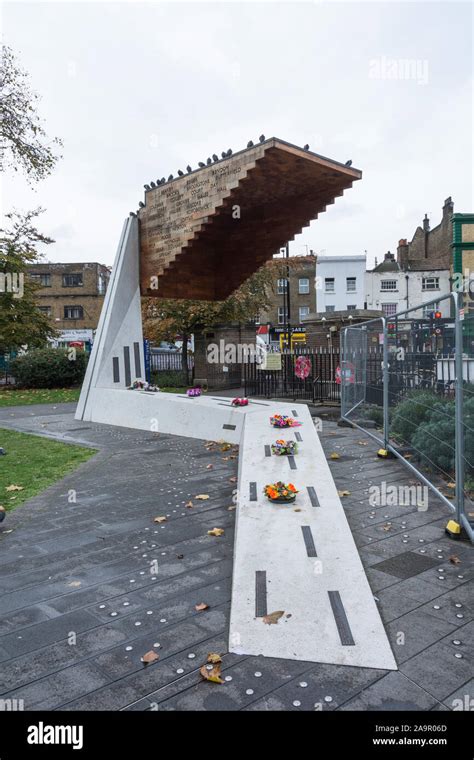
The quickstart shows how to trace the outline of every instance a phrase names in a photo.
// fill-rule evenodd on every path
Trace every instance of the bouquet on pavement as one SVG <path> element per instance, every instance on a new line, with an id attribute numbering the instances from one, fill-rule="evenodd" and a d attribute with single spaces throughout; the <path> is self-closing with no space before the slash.
<path id="1" fill-rule="evenodd" d="M 298 450 L 297 441 L 278 439 L 275 443 L 271 445 L 271 449 L 272 453 L 278 456 L 289 455 L 295 455 Z"/>
<path id="2" fill-rule="evenodd" d="M 298 491 L 292 483 L 285 484 L 282 480 L 275 483 L 266 485 L 264 489 L 264 493 L 270 501 L 277 502 L 293 502 L 295 499 Z"/>
<path id="3" fill-rule="evenodd" d="M 286 427 L 297 427 L 301 425 L 301 423 L 296 421 L 295 419 L 287 415 L 274 414 L 270 418 L 270 422 L 273 427 L 281 428 Z"/>

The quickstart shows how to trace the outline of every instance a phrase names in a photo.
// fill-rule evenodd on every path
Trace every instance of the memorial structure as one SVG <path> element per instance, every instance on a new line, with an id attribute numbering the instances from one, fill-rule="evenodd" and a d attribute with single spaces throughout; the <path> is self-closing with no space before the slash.
<path id="1" fill-rule="evenodd" d="M 360 177 L 361 171 L 272 137 L 232 155 L 228 150 L 222 158 L 211 157 L 197 170 L 147 184 L 144 204 L 125 221 L 75 419 L 206 439 L 222 439 L 240 444 L 237 518 L 229 647 L 233 652 L 388 669 L 397 668 L 326 460 L 306 405 L 248 403 L 247 407 L 233 407 L 229 399 L 127 390 L 135 379 L 145 379 L 140 297 L 223 300 Z M 295 436 L 301 449 L 296 458 L 267 456 L 276 432 L 269 425 L 270 412 L 297 416 L 302 424 Z M 296 470 L 290 474 L 298 489 L 298 509 L 269 503 L 263 493 L 265 484 L 290 477 L 280 468 Z M 265 624 L 267 613 L 286 610 L 282 623 Z"/>

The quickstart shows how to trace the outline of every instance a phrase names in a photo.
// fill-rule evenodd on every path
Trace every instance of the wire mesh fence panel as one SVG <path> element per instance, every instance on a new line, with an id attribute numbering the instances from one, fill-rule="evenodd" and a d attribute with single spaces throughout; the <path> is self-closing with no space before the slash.
<path id="1" fill-rule="evenodd" d="M 463 371 L 462 406 L 462 452 L 465 476 L 463 499 L 464 514 L 470 525 L 474 527 L 474 310 L 463 309 L 464 318 L 461 324 L 463 351 L 462 357 Z"/>
<path id="2" fill-rule="evenodd" d="M 449 295 L 386 318 L 374 353 L 370 347 L 377 344 L 377 325 L 375 320 L 345 329 L 343 339 L 342 384 L 342 417 L 364 428 L 364 420 L 381 418 L 383 428 L 384 456 L 385 450 L 401 459 L 414 474 L 456 512 L 456 521 L 473 541 L 474 535 L 474 311 L 462 308 L 462 294 L 454 292 Z M 378 362 L 371 365 L 371 355 L 379 351 Z M 380 358 L 380 343 L 384 349 Z"/>
<path id="3" fill-rule="evenodd" d="M 341 397 L 341 414 L 362 427 L 383 426 L 383 356 L 384 334 L 383 318 L 357 326 L 346 328 L 343 340 L 343 352 L 341 366 L 340 380 L 342 392 Z"/>
<path id="4" fill-rule="evenodd" d="M 454 495 L 452 487 L 455 477 L 455 387 L 456 383 L 455 356 L 455 320 L 451 295 L 395 316 L 387 320 L 388 374 L 388 400 L 391 443 L 398 452 L 414 465 L 428 474 L 431 481 L 447 494 Z"/>

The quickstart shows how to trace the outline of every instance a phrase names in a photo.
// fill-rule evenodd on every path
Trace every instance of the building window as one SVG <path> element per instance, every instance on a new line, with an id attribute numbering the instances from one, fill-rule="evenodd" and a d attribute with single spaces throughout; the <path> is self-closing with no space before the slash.
<path id="1" fill-rule="evenodd" d="M 335 305 L 326 305 L 326 311 L 329 312 L 334 312 L 335 310 Z"/>
<path id="2" fill-rule="evenodd" d="M 349 304 L 351 305 L 347 305 L 347 310 L 355 310 L 357 308 L 356 305 L 357 304 Z"/>
<path id="3" fill-rule="evenodd" d="M 278 294 L 282 294 L 286 293 L 287 287 L 287 280 L 285 279 L 278 279 L 277 284 L 277 292 Z"/>
<path id="4" fill-rule="evenodd" d="M 356 292 L 356 277 L 347 277 L 346 280 L 346 291 L 349 292 Z"/>
<path id="5" fill-rule="evenodd" d="M 299 278 L 299 294 L 309 294 L 309 278 Z"/>
<path id="6" fill-rule="evenodd" d="M 302 306 L 300 307 L 299 308 L 299 321 L 302 322 L 304 317 L 308 316 L 310 312 L 310 307 L 308 306 Z"/>
<path id="7" fill-rule="evenodd" d="M 66 273 L 68 274 L 63 274 L 62 279 L 62 283 L 63 287 L 78 287 L 83 286 L 83 277 L 82 273 Z"/>
<path id="8" fill-rule="evenodd" d="M 429 318 L 431 313 L 435 311 L 439 310 L 439 302 L 436 302 L 424 307 L 423 312 L 423 317 L 427 319 L 428 318 Z"/>
<path id="9" fill-rule="evenodd" d="M 382 303 L 382 311 L 385 316 L 392 316 L 396 314 L 397 312 L 398 304 L 396 303 Z"/>
<path id="10" fill-rule="evenodd" d="M 284 324 L 285 320 L 286 310 L 284 307 L 278 307 L 278 324 Z"/>
<path id="11" fill-rule="evenodd" d="M 422 277 L 422 290 L 425 291 L 439 290 L 439 277 L 432 276 L 434 277 Z"/>
<path id="12" fill-rule="evenodd" d="M 39 306 L 39 311 L 43 314 L 49 317 L 53 316 L 52 315 L 52 307 L 50 306 Z"/>
<path id="13" fill-rule="evenodd" d="M 64 319 L 72 319 L 76 320 L 79 319 L 83 319 L 83 306 L 64 306 Z"/>
<path id="14" fill-rule="evenodd" d="M 31 273 L 30 278 L 35 282 L 42 287 L 51 287 L 51 273 Z"/>
<path id="15" fill-rule="evenodd" d="M 386 279 L 388 280 L 381 280 L 381 291 L 397 291 L 397 281 L 395 280 L 389 279 L 391 280 Z"/>
<path id="16" fill-rule="evenodd" d="M 331 293 L 335 292 L 335 278 L 325 278 L 325 292 L 330 293 Z"/>
<path id="17" fill-rule="evenodd" d="M 99 272 L 98 283 L 98 291 L 99 295 L 104 295 L 106 291 L 106 280 L 103 274 Z"/>

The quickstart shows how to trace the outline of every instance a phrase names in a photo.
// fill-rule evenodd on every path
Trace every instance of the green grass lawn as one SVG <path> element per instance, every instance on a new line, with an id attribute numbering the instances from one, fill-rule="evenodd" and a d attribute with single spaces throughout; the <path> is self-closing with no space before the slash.
<path id="1" fill-rule="evenodd" d="M 7 511 L 11 510 L 38 493 L 73 470 L 81 463 L 86 461 L 95 454 L 95 450 L 75 445 L 71 445 L 37 436 L 0 428 L 0 446 L 6 450 L 7 454 L 0 457 L 0 503 Z M 21 490 L 14 489 L 6 490 L 13 485 L 19 486 Z"/>
<path id="2" fill-rule="evenodd" d="M 79 399 L 80 387 L 76 388 L 50 389 L 0 389 L 0 407 L 14 406 L 47 403 L 59 403 L 74 402 Z"/>
<path id="3" fill-rule="evenodd" d="M 178 388 L 172 387 L 160 387 L 160 392 L 172 393 L 185 394 L 189 386 L 187 387 Z"/>

